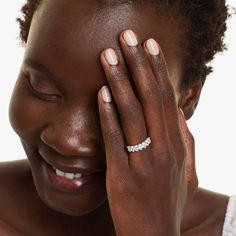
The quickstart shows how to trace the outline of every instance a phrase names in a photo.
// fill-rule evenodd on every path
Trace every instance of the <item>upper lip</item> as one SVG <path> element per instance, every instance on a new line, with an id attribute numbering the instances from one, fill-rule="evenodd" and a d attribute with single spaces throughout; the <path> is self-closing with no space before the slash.
<path id="1" fill-rule="evenodd" d="M 46 163 L 66 173 L 76 173 L 87 174 L 91 174 L 99 172 L 104 172 L 106 168 L 94 167 L 94 165 L 89 166 L 82 162 L 77 160 L 82 159 L 87 158 L 85 157 L 77 157 L 72 160 L 72 157 L 70 160 L 71 165 L 64 164 L 65 160 L 69 158 L 64 158 L 63 157 L 64 161 L 61 161 L 61 159 L 57 159 L 57 161 L 53 161 L 47 158 L 39 152 L 40 155 Z"/>

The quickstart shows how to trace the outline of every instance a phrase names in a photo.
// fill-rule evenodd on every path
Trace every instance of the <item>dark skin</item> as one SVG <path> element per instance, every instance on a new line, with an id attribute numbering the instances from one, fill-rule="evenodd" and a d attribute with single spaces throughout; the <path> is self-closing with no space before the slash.
<path id="1" fill-rule="evenodd" d="M 197 187 L 197 179 L 194 162 L 194 140 L 184 120 L 191 117 L 198 102 L 203 84 L 202 80 L 185 90 L 180 90 L 182 65 L 180 57 L 184 39 L 183 18 L 169 18 L 175 11 L 153 10 L 148 6 L 140 8 L 126 5 L 109 8 L 99 9 L 94 1 L 55 1 L 44 1 L 34 17 L 26 48 L 25 56 L 13 96 L 10 109 L 10 118 L 13 128 L 20 137 L 29 160 L 1 164 L 1 191 L 0 208 L 1 212 L 0 235 L 117 235 L 121 236 L 144 235 L 221 235 L 228 197 L 206 191 Z M 49 184 L 45 162 L 59 166 L 71 166 L 102 170 L 105 175 L 100 175 L 94 184 L 80 193 L 70 193 L 56 189 Z M 151 146 L 140 152 L 128 154 L 124 148 L 125 144 L 135 144 L 145 139 L 149 135 L 152 139 Z M 128 46 L 123 37 L 124 29 L 132 29 L 137 37 L 138 45 Z M 108 65 L 104 53 L 106 48 L 114 48 L 118 58 L 118 65 Z M 154 56 L 147 50 L 146 41 L 151 38 L 158 41 L 159 54 Z M 109 86 L 112 97 L 112 102 L 104 102 L 101 91 L 104 85 Z M 158 22 L 158 26 L 152 22 Z"/>

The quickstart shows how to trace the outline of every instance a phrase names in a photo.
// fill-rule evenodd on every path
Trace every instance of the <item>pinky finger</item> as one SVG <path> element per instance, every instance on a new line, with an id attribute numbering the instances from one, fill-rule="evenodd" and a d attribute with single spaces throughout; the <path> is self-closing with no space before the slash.
<path id="1" fill-rule="evenodd" d="M 110 170 L 118 167 L 120 171 L 124 170 L 128 165 L 128 156 L 125 148 L 124 135 L 120 125 L 115 107 L 112 101 L 111 94 L 108 86 L 103 86 L 100 90 L 98 95 L 98 99 L 100 119 L 103 136 L 105 147 L 106 157 L 107 169 Z"/>
<path id="2" fill-rule="evenodd" d="M 188 191 L 191 193 L 193 193 L 196 189 L 198 186 L 198 179 L 196 170 L 195 159 L 195 143 L 194 138 L 190 131 L 186 122 L 184 114 L 181 108 L 179 108 L 179 114 L 180 126 L 185 144 L 186 148 L 186 176 L 188 184 Z"/>

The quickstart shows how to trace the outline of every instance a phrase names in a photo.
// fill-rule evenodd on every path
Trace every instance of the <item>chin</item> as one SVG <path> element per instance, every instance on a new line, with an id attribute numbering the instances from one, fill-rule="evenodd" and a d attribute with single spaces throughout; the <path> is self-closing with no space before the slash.
<path id="1" fill-rule="evenodd" d="M 47 206 L 48 207 L 52 210 L 62 214 L 74 217 L 79 217 L 91 214 L 92 213 L 104 206 L 104 205 L 107 201 L 107 199 L 104 199 L 104 201 L 99 203 L 100 204 L 88 206 L 78 206 L 59 205 L 55 204 L 54 200 L 53 202 L 49 201 L 45 202 L 44 200 L 44 202 Z"/>
<path id="2" fill-rule="evenodd" d="M 61 192 L 56 189 L 52 188 L 51 186 L 43 185 L 41 181 L 37 181 L 37 178 L 34 178 L 35 188 L 36 186 L 37 193 L 40 198 L 44 203 L 47 206 L 51 209 L 57 212 L 71 216 L 81 216 L 89 214 L 95 211 L 103 205 L 107 200 L 107 195 L 105 186 L 101 185 L 99 191 L 94 191 L 93 193 L 89 192 L 75 193 L 65 192 Z"/>
<path id="3" fill-rule="evenodd" d="M 36 183 L 35 184 L 38 196 L 43 202 L 46 206 L 55 211 L 66 215 L 73 216 L 77 217 L 86 215 L 91 213 L 95 211 L 101 207 L 107 202 L 107 198 L 106 191 L 102 192 L 98 192 L 101 194 L 95 194 L 92 196 L 85 193 L 86 194 L 77 194 L 63 193 L 59 192 L 52 188 L 48 189 L 48 187 L 42 187 Z"/>

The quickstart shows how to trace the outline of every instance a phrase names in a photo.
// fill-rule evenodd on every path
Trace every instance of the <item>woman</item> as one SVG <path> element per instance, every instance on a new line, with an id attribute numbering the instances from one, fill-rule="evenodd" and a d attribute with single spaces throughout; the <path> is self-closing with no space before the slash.
<path id="1" fill-rule="evenodd" d="M 231 216 L 225 218 L 226 212 L 230 213 L 234 208 L 235 199 L 198 188 L 194 159 L 194 140 L 184 121 L 192 116 L 198 103 L 205 80 L 211 69 L 205 65 L 211 60 L 216 52 L 224 50 L 222 39 L 226 28 L 227 10 L 224 1 L 129 1 L 73 1 L 55 0 L 47 1 L 28 0 L 23 8 L 24 18 L 19 20 L 21 29 L 21 36 L 26 45 L 25 55 L 13 95 L 10 108 L 10 119 L 12 126 L 22 141 L 28 161 L 1 164 L 1 219 L 0 235 L 116 235 L 120 236 L 155 235 L 226 235 L 235 234 Z"/>

